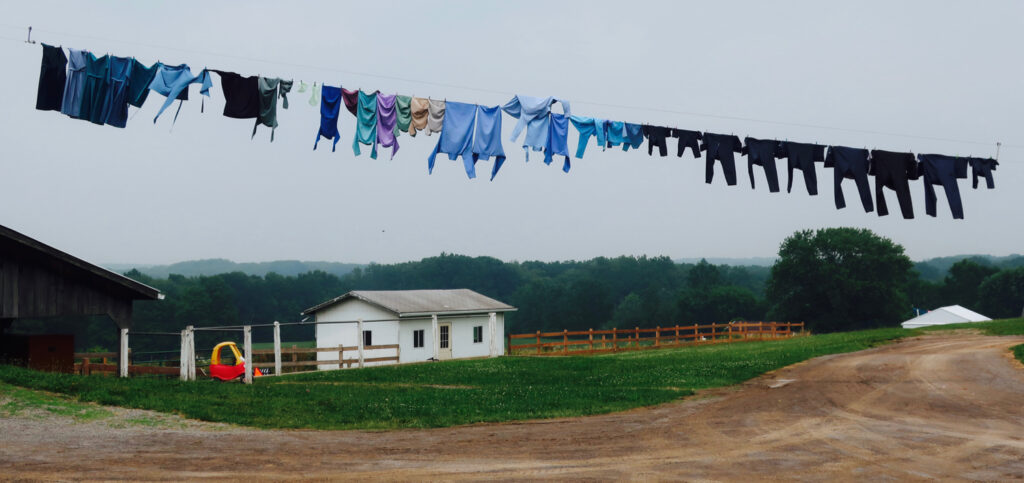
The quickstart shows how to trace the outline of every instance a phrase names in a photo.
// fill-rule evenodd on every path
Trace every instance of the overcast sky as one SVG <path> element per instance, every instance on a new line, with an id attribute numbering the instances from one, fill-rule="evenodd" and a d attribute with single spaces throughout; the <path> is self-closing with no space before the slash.
<path id="1" fill-rule="evenodd" d="M 866 227 L 903 245 L 913 259 L 967 253 L 1023 253 L 1024 75 L 1019 48 L 1024 44 L 1024 2 L 674 2 L 521 1 L 331 2 L 36 1 L 2 3 L 0 51 L 6 67 L 0 81 L 0 223 L 92 262 L 164 263 L 217 256 L 243 262 L 288 259 L 391 263 L 451 252 L 513 260 L 587 259 L 596 256 L 744 257 L 774 256 L 782 240 L 796 230 L 838 226 Z M 888 191 L 889 217 L 863 212 L 852 181 L 844 183 L 848 208 L 835 210 L 831 170 L 818 165 L 819 196 L 808 196 L 798 171 L 792 193 L 769 193 L 761 171 L 755 171 L 757 190 L 750 190 L 745 158 L 737 159 L 738 186 L 727 187 L 719 170 L 710 186 L 704 182 L 704 159 L 649 157 L 646 151 L 599 150 L 592 144 L 568 175 L 534 155 L 527 164 L 519 144 L 507 140 L 515 120 L 504 117 L 506 163 L 495 181 L 467 178 L 460 162 L 440 158 L 432 176 L 425 164 L 438 136 L 400 137 L 401 150 L 391 161 L 385 148 L 378 160 L 352 155 L 353 118 L 343 109 L 337 153 L 325 142 L 312 152 L 320 110 L 307 104 L 308 94 L 293 92 L 272 144 L 264 127 L 250 140 L 252 121 L 223 118 L 219 78 L 202 114 L 195 85 L 172 132 L 170 114 L 151 122 L 163 98 L 154 94 L 124 130 L 34 110 L 41 47 L 22 43 L 28 24 L 39 41 L 153 62 L 188 63 L 196 73 L 204 67 L 494 106 L 517 93 L 570 99 L 574 114 L 738 135 L 923 153 L 994 156 L 996 141 L 1003 142 L 995 190 L 970 189 L 970 180 L 959 181 L 967 220 L 953 220 L 940 187 L 937 219 L 925 215 L 922 183 L 911 182 L 916 220 L 902 220 L 894 193 Z M 569 144 L 574 149 L 578 132 L 570 128 Z M 784 159 L 778 163 L 782 184 L 786 179 Z"/>

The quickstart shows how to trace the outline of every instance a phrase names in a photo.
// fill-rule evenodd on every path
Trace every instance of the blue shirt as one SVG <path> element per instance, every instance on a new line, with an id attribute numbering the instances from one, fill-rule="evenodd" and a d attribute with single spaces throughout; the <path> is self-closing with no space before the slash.
<path id="1" fill-rule="evenodd" d="M 585 150 L 591 136 L 596 137 L 597 144 L 604 150 L 606 141 L 607 121 L 600 119 L 596 119 L 587 117 L 571 116 L 570 119 L 575 128 L 579 131 L 579 138 L 578 145 L 575 157 L 582 158 L 584 154 Z"/>
<path id="2" fill-rule="evenodd" d="M 507 114 L 519 120 L 513 130 L 510 140 L 515 141 L 525 128 L 526 134 L 523 145 L 528 160 L 529 150 L 540 151 L 544 149 L 548 141 L 551 106 L 554 102 L 561 102 L 565 116 L 570 115 L 570 107 L 567 101 L 550 97 L 542 98 L 520 95 L 516 95 L 502 108 Z"/>
<path id="3" fill-rule="evenodd" d="M 340 111 L 341 101 L 341 88 L 324 85 L 322 87 L 321 107 L 320 111 L 321 115 L 320 127 L 314 145 L 314 150 L 316 149 L 321 136 L 329 139 L 333 139 L 332 152 L 335 151 L 336 145 L 340 138 L 340 134 L 338 128 L 338 119 Z"/>
<path id="4" fill-rule="evenodd" d="M 477 114 L 475 135 L 472 150 L 474 167 L 477 160 L 488 160 L 491 156 L 495 158 L 490 180 L 493 180 L 506 158 L 501 141 L 501 110 L 499 106 L 489 107 L 477 106 Z"/>
<path id="5" fill-rule="evenodd" d="M 154 118 L 155 123 L 164 110 L 171 105 L 181 92 L 193 83 L 201 83 L 201 95 L 209 97 L 209 90 L 212 85 L 212 81 L 209 74 L 205 69 L 198 75 L 193 75 L 188 65 L 168 66 L 158 62 L 156 73 L 149 87 L 149 89 L 167 97 L 165 101 Z M 174 119 L 175 123 L 181 106 L 181 101 Z"/>
<path id="6" fill-rule="evenodd" d="M 642 144 L 644 140 L 642 125 L 638 124 L 624 123 L 625 138 L 622 150 L 627 151 L 631 148 L 639 148 Z"/>
<path id="7" fill-rule="evenodd" d="M 450 160 L 454 160 L 461 155 L 468 177 L 475 178 L 475 167 L 473 161 L 473 135 L 475 116 L 478 105 L 451 101 L 446 101 L 446 109 L 439 141 L 428 158 L 428 173 L 432 173 L 437 153 L 447 153 Z"/>
<path id="8" fill-rule="evenodd" d="M 567 116 L 551 112 L 550 119 L 551 117 L 548 142 L 545 148 L 545 157 L 544 161 L 547 165 L 551 163 L 554 155 L 560 155 L 565 157 L 563 167 L 563 171 L 568 173 L 570 166 L 567 139 L 569 120 Z"/>
<path id="9" fill-rule="evenodd" d="M 358 93 L 358 102 L 356 114 L 357 122 L 355 135 L 352 146 L 355 155 L 360 155 L 361 151 L 359 147 L 360 143 L 373 146 L 371 153 L 371 158 L 376 159 L 377 155 L 375 142 L 377 137 L 376 129 L 377 127 L 376 117 L 377 99 L 377 93 L 367 94 L 360 90 Z"/>

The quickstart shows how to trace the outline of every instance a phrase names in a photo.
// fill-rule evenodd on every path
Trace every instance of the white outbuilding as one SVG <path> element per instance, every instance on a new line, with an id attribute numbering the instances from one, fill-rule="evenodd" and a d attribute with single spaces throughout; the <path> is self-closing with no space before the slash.
<path id="1" fill-rule="evenodd" d="M 903 322 L 901 324 L 903 328 L 910 329 L 928 326 L 975 322 L 990 321 L 991 319 L 985 316 L 958 305 L 953 305 L 935 309 Z"/>
<path id="2" fill-rule="evenodd" d="M 398 357 L 398 363 L 418 362 L 436 360 L 493 357 L 504 355 L 504 315 L 516 308 L 468 289 L 445 290 L 352 291 L 303 311 L 302 315 L 314 317 L 317 348 L 325 349 L 342 346 L 354 348 L 367 365 L 394 363 L 394 361 L 368 361 L 370 359 Z M 338 360 L 338 352 L 318 352 L 318 360 Z M 338 368 L 339 364 L 325 364 L 320 369 Z M 343 355 L 344 359 L 349 360 L 355 355 L 350 352 Z M 381 346 L 392 346 L 387 349 L 375 348 Z"/>

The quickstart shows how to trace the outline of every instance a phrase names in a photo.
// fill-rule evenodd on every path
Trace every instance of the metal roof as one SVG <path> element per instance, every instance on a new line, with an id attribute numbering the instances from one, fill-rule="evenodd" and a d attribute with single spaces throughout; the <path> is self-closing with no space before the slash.
<path id="1" fill-rule="evenodd" d="M 400 317 L 439 314 L 448 314 L 482 312 L 502 312 L 515 311 L 516 308 L 468 289 L 453 289 L 449 290 L 409 290 L 387 291 L 352 291 L 303 311 L 302 315 L 310 314 L 350 299 L 358 299 L 394 313 Z"/>
<path id="2" fill-rule="evenodd" d="M 85 275 L 93 280 L 100 280 L 112 285 L 127 294 L 128 298 L 136 300 L 155 299 L 162 299 L 163 295 L 159 290 L 137 281 L 90 263 L 31 238 L 7 227 L 0 225 L 0 248 L 10 251 L 12 255 L 37 257 L 55 264 L 60 264 Z"/>

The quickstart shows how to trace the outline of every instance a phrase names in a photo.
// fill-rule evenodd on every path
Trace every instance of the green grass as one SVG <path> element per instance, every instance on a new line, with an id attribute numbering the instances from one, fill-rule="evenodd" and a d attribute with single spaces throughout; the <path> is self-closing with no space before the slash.
<path id="1" fill-rule="evenodd" d="M 190 418 L 266 428 L 375 429 L 452 426 L 462 424 L 598 414 L 663 403 L 687 396 L 700 389 L 736 384 L 772 370 L 822 355 L 860 350 L 925 331 L 894 328 L 801 337 L 774 341 L 736 343 L 587 356 L 553 357 L 512 357 L 377 367 L 360 370 L 329 371 L 259 379 L 251 386 L 205 380 L 187 383 L 171 379 L 88 377 L 37 372 L 0 365 L 0 382 L 65 394 L 76 400 L 175 413 Z M 997 334 L 1024 333 L 1024 319 L 967 325 L 971 328 Z"/>
<path id="2" fill-rule="evenodd" d="M 979 322 L 933 326 L 916 329 L 925 332 L 970 329 L 978 330 L 987 335 L 1001 336 L 1002 335 L 1024 335 L 1024 318 L 1017 318 L 1013 319 L 1004 319 L 987 322 Z"/>

